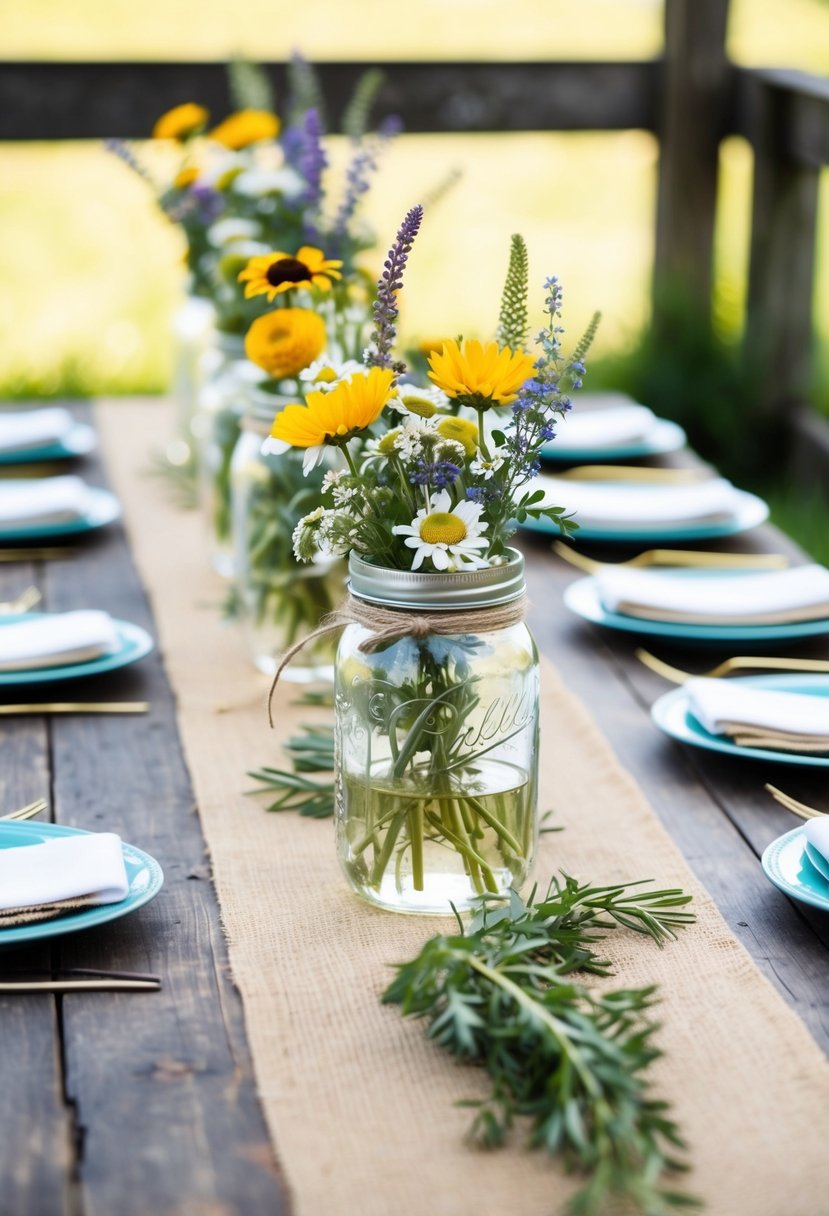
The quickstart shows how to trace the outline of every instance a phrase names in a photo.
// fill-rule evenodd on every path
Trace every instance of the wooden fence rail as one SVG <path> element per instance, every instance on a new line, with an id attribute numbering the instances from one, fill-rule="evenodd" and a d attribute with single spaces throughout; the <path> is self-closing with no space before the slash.
<path id="1" fill-rule="evenodd" d="M 654 285 L 676 283 L 705 312 L 710 308 L 720 142 L 729 135 L 742 135 L 752 144 L 755 166 L 745 351 L 759 382 L 758 417 L 794 419 L 809 390 L 814 348 L 813 305 L 820 169 L 829 163 L 829 81 L 787 70 L 746 70 L 731 64 L 724 51 L 729 0 L 665 0 L 665 54 L 658 60 L 635 62 L 390 63 L 379 102 L 383 112 L 399 112 L 408 132 L 607 131 L 644 128 L 660 140 L 655 246 Z M 197 99 L 219 115 L 231 106 L 223 64 L 152 62 L 13 62 L 0 62 L 0 140 L 144 138 L 158 114 L 182 101 Z M 376 63 L 326 62 L 316 65 L 323 94 L 333 110 L 340 112 L 361 73 Z M 278 97 L 287 91 L 285 64 L 264 64 Z M 825 451 L 825 470 L 829 474 L 829 425 L 818 442 L 810 430 L 809 451 Z"/>

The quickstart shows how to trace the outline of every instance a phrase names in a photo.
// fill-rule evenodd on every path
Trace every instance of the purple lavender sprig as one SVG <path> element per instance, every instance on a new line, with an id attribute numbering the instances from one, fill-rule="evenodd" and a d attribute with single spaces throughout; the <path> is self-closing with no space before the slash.
<path id="1" fill-rule="evenodd" d="M 127 143 L 121 139 L 113 137 L 105 140 L 105 149 L 119 158 L 133 171 L 151 185 L 154 189 L 158 189 L 149 172 L 141 162 Z"/>
<path id="2" fill-rule="evenodd" d="M 374 318 L 374 343 L 366 353 L 367 365 L 393 369 L 398 375 L 406 371 L 405 364 L 392 359 L 392 351 L 396 337 L 396 324 L 399 314 L 397 303 L 397 293 L 403 287 L 403 275 L 412 246 L 419 230 L 423 216 L 423 206 L 419 204 L 409 210 L 398 231 L 395 241 L 384 263 L 384 269 L 378 282 L 377 298 L 373 306 Z"/>
<path id="3" fill-rule="evenodd" d="M 375 136 L 357 143 L 355 152 L 350 161 L 346 175 L 346 189 L 334 220 L 332 231 L 333 241 L 330 252 L 334 256 L 340 256 L 343 245 L 348 234 L 348 230 L 361 198 L 369 190 L 371 177 L 377 170 L 379 159 L 388 144 L 402 129 L 402 124 L 397 116 L 391 116 L 384 120 Z"/>
<path id="4" fill-rule="evenodd" d="M 315 107 L 306 111 L 302 131 L 302 145 L 299 157 L 299 170 L 305 180 L 305 189 L 300 200 L 304 208 L 304 226 L 306 238 L 310 240 L 320 240 L 319 219 L 323 195 L 322 175 L 328 163 L 322 140 L 323 130 L 319 114 Z"/>

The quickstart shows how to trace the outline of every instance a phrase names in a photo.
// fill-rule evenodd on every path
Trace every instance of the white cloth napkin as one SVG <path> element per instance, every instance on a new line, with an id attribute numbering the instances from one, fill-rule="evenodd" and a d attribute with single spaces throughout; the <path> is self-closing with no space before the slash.
<path id="1" fill-rule="evenodd" d="M 829 817 L 815 819 L 810 819 L 804 824 L 803 833 L 810 845 L 829 863 Z"/>
<path id="2" fill-rule="evenodd" d="M 610 531 L 645 525 L 656 529 L 700 522 L 725 522 L 734 518 L 743 500 L 741 492 L 725 479 L 713 478 L 703 482 L 690 484 L 647 485 L 619 483 L 578 482 L 541 474 L 532 483 L 533 488 L 543 489 L 545 493 L 544 505 L 558 505 L 575 514 L 579 525 Z"/>
<path id="3" fill-rule="evenodd" d="M 59 442 L 71 431 L 75 424 L 71 415 L 66 409 L 56 407 L 22 412 L 12 412 L 0 411 L 0 452 L 12 452 L 33 448 L 46 447 Z"/>
<path id="4" fill-rule="evenodd" d="M 130 889 L 123 858 L 120 836 L 112 833 L 91 833 L 56 837 L 42 843 L 0 850 L 0 911 L 30 907 L 83 897 L 93 904 L 115 903 L 125 899 Z"/>
<path id="5" fill-rule="evenodd" d="M 653 428 L 657 421 L 656 417 L 650 409 L 623 397 L 612 398 L 619 403 L 583 412 L 581 408 L 585 403 L 585 399 L 580 393 L 576 400 L 576 408 L 556 424 L 555 448 L 577 451 L 621 447 L 645 438 Z"/>
<path id="6" fill-rule="evenodd" d="M 745 746 L 768 746 L 795 751 L 829 751 L 829 697 L 758 688 L 756 685 L 740 684 L 721 679 L 700 677 L 691 679 L 684 685 L 690 712 L 710 734 L 728 735 Z"/>
<path id="7" fill-rule="evenodd" d="M 8 672 L 19 670 L 40 669 L 90 660 L 115 651 L 119 648 L 119 637 L 115 623 L 107 613 L 96 610 L 80 610 L 64 613 L 45 613 L 24 621 L 4 623 L 0 616 L 0 671 Z"/>
<path id="8" fill-rule="evenodd" d="M 829 617 L 829 571 L 817 563 L 780 571 L 732 575 L 702 572 L 682 577 L 673 572 L 641 570 L 630 568 L 605 569 L 594 576 L 600 601 L 608 611 L 657 620 L 674 620 L 692 623 L 725 623 L 738 624 L 791 622 Z"/>
<path id="9" fill-rule="evenodd" d="M 65 522 L 84 517 L 89 510 L 91 498 L 90 488 L 80 477 L 70 475 L 37 479 L 16 479 L 0 483 L 0 525 L 19 527 Z"/>

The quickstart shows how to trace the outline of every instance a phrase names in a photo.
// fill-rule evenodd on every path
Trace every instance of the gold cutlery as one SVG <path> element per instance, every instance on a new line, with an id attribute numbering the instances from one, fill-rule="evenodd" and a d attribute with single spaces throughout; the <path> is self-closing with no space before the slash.
<path id="1" fill-rule="evenodd" d="M 98 971 L 90 969 L 71 969 L 64 972 L 12 972 L 0 978 L 0 993 L 65 993 L 77 991 L 160 991 L 162 982 L 158 976 L 139 973 Z"/>
<path id="2" fill-rule="evenodd" d="M 150 707 L 148 702 L 80 702 L 52 703 L 13 704 L 0 704 L 0 715 L 12 716 L 16 715 L 59 714 L 87 714 L 102 713 L 125 714 L 142 714 L 148 712 Z"/>
<path id="3" fill-rule="evenodd" d="M 0 614 L 19 614 L 26 613 L 40 601 L 42 597 L 40 592 L 35 586 L 30 585 L 13 600 L 7 601 L 0 601 Z"/>
<path id="4" fill-rule="evenodd" d="M 822 817 L 829 812 L 822 812 L 817 809 L 797 800 L 770 784 L 766 784 L 764 787 L 778 803 L 799 817 L 805 820 Z"/>
<path id="5" fill-rule="evenodd" d="M 656 566 L 697 568 L 752 569 L 782 569 L 788 567 L 790 561 L 784 554 L 750 554 L 710 552 L 690 550 L 656 549 L 646 550 L 632 558 L 619 562 L 604 562 L 589 557 L 561 541 L 554 541 L 551 548 L 554 553 L 577 568 L 593 573 L 601 570 L 628 567 L 639 568 Z"/>
<path id="6" fill-rule="evenodd" d="M 4 548 L 0 549 L 0 562 L 35 561 L 68 558 L 75 556 L 77 549 L 71 546 L 64 547 L 34 547 Z"/>
<path id="7" fill-rule="evenodd" d="M 829 660 L 807 659 L 793 659 L 762 656 L 735 656 L 724 661 L 709 670 L 698 673 L 690 673 L 666 663 L 642 648 L 636 648 L 635 655 L 646 667 L 674 683 L 681 684 L 692 678 L 715 678 L 724 676 L 735 670 L 752 669 L 762 669 L 795 672 L 816 672 L 829 673 Z"/>
<path id="8" fill-rule="evenodd" d="M 16 810 L 0 816 L 1 820 L 24 820 L 29 819 L 47 809 L 48 804 L 44 799 L 40 799 Z"/>
<path id="9" fill-rule="evenodd" d="M 558 479 L 638 484 L 691 484 L 711 479 L 711 470 L 691 467 L 675 468 L 588 464 L 574 467 L 553 475 Z"/>

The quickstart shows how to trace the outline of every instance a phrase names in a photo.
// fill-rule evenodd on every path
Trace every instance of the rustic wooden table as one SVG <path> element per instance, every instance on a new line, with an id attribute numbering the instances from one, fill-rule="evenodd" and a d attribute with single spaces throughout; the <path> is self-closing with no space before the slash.
<path id="1" fill-rule="evenodd" d="M 290 1203 L 259 1109 L 238 997 L 228 974 L 227 956 L 194 800 L 177 733 L 174 700 L 158 653 L 132 667 L 73 687 L 73 699 L 148 699 L 152 710 L 143 717 L 0 718 L 0 813 L 40 797 L 48 797 L 54 821 L 84 828 L 114 830 L 157 857 L 165 871 L 165 884 L 157 899 L 127 918 L 23 950 L 0 951 L 0 970 L 94 967 L 156 972 L 164 983 L 157 994 L 0 995 L 0 1126 L 0 1211 L 5 1216 L 219 1216 L 287 1213 Z M 649 704 L 669 686 L 634 659 L 635 639 L 585 625 L 562 607 L 561 592 L 579 573 L 551 556 L 546 539 L 528 534 L 521 541 L 527 560 L 532 625 L 541 647 L 585 703 L 719 907 L 735 935 L 824 1047 L 829 1049 L 829 918 L 788 900 L 765 880 L 757 858 L 769 840 L 798 823 L 762 790 L 766 780 L 829 810 L 821 771 L 739 760 L 683 747 L 663 737 L 648 719 Z M 0 564 L 0 600 L 11 597 L 32 581 L 42 590 L 46 609 L 61 610 L 93 605 L 153 630 L 152 615 L 119 524 L 77 540 L 72 561 Z M 719 548 L 798 553 L 778 532 L 764 526 Z M 649 646 L 675 664 L 700 671 L 715 661 L 709 650 Z M 82 468 L 91 483 L 107 484 L 101 464 L 92 458 Z M 826 639 L 795 651 L 829 658 Z M 147 494 L 161 492 L 148 480 Z"/>

